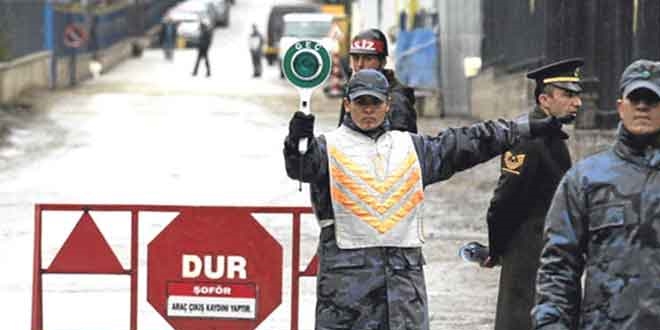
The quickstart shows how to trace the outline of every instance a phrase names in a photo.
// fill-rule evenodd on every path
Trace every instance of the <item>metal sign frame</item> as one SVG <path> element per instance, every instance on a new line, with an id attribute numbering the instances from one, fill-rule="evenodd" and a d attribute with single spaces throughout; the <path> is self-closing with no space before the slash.
<path id="1" fill-rule="evenodd" d="M 130 277 L 130 330 L 137 330 L 138 266 L 138 239 L 140 212 L 181 212 L 197 208 L 215 208 L 207 206 L 202 207 L 190 206 L 85 204 L 35 204 L 35 228 L 34 237 L 32 303 L 31 330 L 43 330 L 43 276 L 47 274 L 91 274 L 122 275 Z M 298 330 L 299 306 L 299 283 L 301 277 L 317 275 L 318 263 L 316 255 L 302 272 L 300 269 L 300 256 L 301 214 L 312 214 L 311 207 L 276 207 L 262 206 L 228 207 L 221 206 L 217 209 L 239 209 L 245 212 L 268 214 L 292 214 L 291 279 L 291 307 L 290 330 Z M 89 211 L 116 212 L 131 212 L 131 222 L 130 269 L 124 269 L 118 262 L 107 242 L 89 215 Z M 42 215 L 43 211 L 82 211 L 83 215 L 48 267 L 44 268 L 42 264 Z M 98 260 L 92 264 L 75 262 L 74 253 L 81 253 L 83 247 L 90 253 L 95 253 Z"/>

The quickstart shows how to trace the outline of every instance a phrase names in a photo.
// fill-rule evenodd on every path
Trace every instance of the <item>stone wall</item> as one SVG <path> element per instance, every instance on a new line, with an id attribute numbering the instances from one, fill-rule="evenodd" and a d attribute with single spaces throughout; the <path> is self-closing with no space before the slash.
<path id="1" fill-rule="evenodd" d="M 130 38 L 123 41 L 119 42 L 112 46 L 96 53 L 96 57 L 102 65 L 102 72 L 106 72 L 132 55 L 134 43 L 142 43 L 141 39 Z M 70 86 L 71 76 L 70 70 L 71 56 L 57 58 L 57 80 L 56 84 L 57 88 Z M 93 54 L 87 53 L 76 55 L 76 81 L 79 82 L 91 77 L 89 65 L 93 58 Z"/>
<path id="2" fill-rule="evenodd" d="M 489 67 L 480 72 L 479 75 L 473 77 L 468 80 L 468 85 L 470 97 L 470 110 L 471 116 L 481 119 L 508 118 L 514 118 L 521 114 L 529 111 L 534 104 L 533 96 L 534 82 L 526 78 L 524 73 L 507 73 L 497 74 L 493 68 Z"/>
<path id="3" fill-rule="evenodd" d="M 35 53 L 7 62 L 0 62 L 0 103 L 9 103 L 15 99 L 25 90 L 32 88 L 44 88 L 48 86 L 49 68 L 49 64 L 51 56 L 51 52 L 44 51 Z"/>

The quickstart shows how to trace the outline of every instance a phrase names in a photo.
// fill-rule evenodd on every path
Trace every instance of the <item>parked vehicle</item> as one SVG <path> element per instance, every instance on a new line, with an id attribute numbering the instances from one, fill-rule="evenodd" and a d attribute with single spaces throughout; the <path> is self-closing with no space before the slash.
<path id="1" fill-rule="evenodd" d="M 177 33 L 178 37 L 184 40 L 186 47 L 194 46 L 198 44 L 201 36 L 200 26 L 200 22 L 205 22 L 210 25 L 213 21 L 210 5 L 194 1 L 185 1 L 174 7 L 167 12 L 166 16 L 177 25 Z"/>
<path id="2" fill-rule="evenodd" d="M 283 16 L 284 25 L 278 53 L 278 61 L 280 64 L 285 53 L 293 44 L 302 39 L 315 41 L 319 43 L 331 53 L 334 49 L 338 47 L 337 42 L 331 38 L 330 34 L 333 23 L 334 15 L 323 13 L 290 13 Z M 280 65 L 280 75 L 283 79 L 284 75 Z"/>
<path id="3" fill-rule="evenodd" d="M 221 26 L 225 27 L 229 25 L 230 19 L 230 5 L 229 0 L 188 0 L 188 2 L 196 2 L 203 3 L 211 7 L 213 22 L 214 26 Z"/>
<path id="4" fill-rule="evenodd" d="M 219 14 L 219 23 L 218 21 L 219 26 L 225 27 L 229 26 L 230 20 L 231 6 L 233 3 L 233 1 L 227 0 L 214 0 L 213 2 Z"/>
<path id="5" fill-rule="evenodd" d="M 320 12 L 320 8 L 318 5 L 310 4 L 288 4 L 283 5 L 274 5 L 271 9 L 268 20 L 266 36 L 266 47 L 264 50 L 264 55 L 269 65 L 272 65 L 277 62 L 277 58 L 279 50 L 279 45 L 283 30 L 283 15 L 290 13 L 307 13 Z"/>

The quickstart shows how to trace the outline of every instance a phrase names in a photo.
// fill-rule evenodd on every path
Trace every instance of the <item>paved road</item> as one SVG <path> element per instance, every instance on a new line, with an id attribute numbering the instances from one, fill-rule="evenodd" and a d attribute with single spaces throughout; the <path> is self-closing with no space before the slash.
<path id="1" fill-rule="evenodd" d="M 34 203 L 108 203 L 206 205 L 309 205 L 307 190 L 298 193 L 296 183 L 286 177 L 281 156 L 282 140 L 287 130 L 287 123 L 297 103 L 297 96 L 289 85 L 279 78 L 277 68 L 266 66 L 263 79 L 252 79 L 247 42 L 250 26 L 254 21 L 264 30 L 268 6 L 262 0 L 237 0 L 229 28 L 216 30 L 211 56 L 213 74 L 211 78 L 190 76 L 195 57 L 195 50 L 177 50 L 173 62 L 166 62 L 160 49 L 147 50 L 141 58 L 129 60 L 93 81 L 87 81 L 74 88 L 54 92 L 36 91 L 24 99 L 34 106 L 13 111 L 2 116 L 8 134 L 0 149 L 0 249 L 0 263 L 4 271 L 0 283 L 0 308 L 3 312 L 3 328 L 19 330 L 29 329 L 30 313 Z M 491 162 L 428 189 L 425 213 L 428 240 L 425 249 L 432 330 L 475 330 L 492 328 L 498 270 L 483 270 L 459 260 L 455 251 L 467 240 L 485 240 L 484 213 L 498 171 L 495 163 Z M 79 276 L 48 275 L 45 283 L 44 322 L 51 329 L 126 329 L 128 322 L 127 279 L 105 276 Z M 48 265 L 77 220 L 78 214 L 51 215 L 44 233 L 44 267 Z M 128 229 L 112 216 L 99 213 L 95 219 L 124 266 L 128 267 Z M 327 131 L 336 125 L 338 99 L 326 99 L 319 91 L 311 103 L 317 118 L 316 132 Z M 145 301 L 145 257 L 144 248 L 140 258 L 140 329 L 165 329 L 169 328 Z M 301 316 L 302 329 L 311 329 L 313 322 L 314 280 L 304 280 L 301 290 L 304 300 Z M 260 221 L 286 246 L 290 243 L 289 228 L 285 220 L 264 216 Z M 143 246 L 168 223 L 172 216 L 162 213 L 140 228 Z M 288 321 L 288 301 L 285 297 L 283 304 L 260 329 L 284 329 Z M 423 132 L 434 134 L 448 125 L 465 125 L 465 121 L 422 118 L 419 123 Z M 310 218 L 304 227 L 303 258 L 311 257 L 316 243 L 316 226 Z"/>

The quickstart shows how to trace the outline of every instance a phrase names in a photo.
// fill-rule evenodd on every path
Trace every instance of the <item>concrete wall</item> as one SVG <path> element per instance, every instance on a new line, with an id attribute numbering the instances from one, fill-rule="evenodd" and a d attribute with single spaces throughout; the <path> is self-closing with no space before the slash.
<path id="1" fill-rule="evenodd" d="M 32 54 L 7 62 L 0 62 L 0 103 L 9 103 L 18 97 L 24 91 L 31 88 L 44 88 L 48 87 L 49 81 L 49 65 L 51 56 L 51 52 L 44 51 Z"/>
<path id="2" fill-rule="evenodd" d="M 106 72 L 132 55 L 133 43 L 137 42 L 142 45 L 145 43 L 143 38 L 138 39 L 131 38 L 121 41 L 110 47 L 96 53 L 98 61 L 102 64 L 103 68 L 102 72 Z M 70 75 L 71 57 L 65 56 L 57 59 L 57 80 L 55 84 L 57 88 L 70 86 L 71 79 Z M 76 81 L 78 82 L 90 78 L 92 74 L 90 73 L 89 65 L 92 59 L 92 54 L 86 53 L 76 55 Z"/>
<path id="3" fill-rule="evenodd" d="M 34 88 L 48 88 L 50 84 L 50 67 L 52 52 L 45 51 L 28 55 L 9 62 L 0 62 L 0 103 L 10 103 L 16 100 L 24 91 Z M 119 42 L 112 46 L 96 53 L 97 57 L 103 66 L 104 73 L 132 55 L 134 42 L 145 48 L 151 44 L 152 32 L 144 37 L 140 38 L 129 38 Z M 56 88 L 66 87 L 70 86 L 70 56 L 57 58 L 56 68 L 57 74 Z M 92 56 L 89 52 L 76 55 L 76 81 L 80 82 L 91 77 L 89 66 Z"/>
<path id="4" fill-rule="evenodd" d="M 514 118 L 518 115 L 529 111 L 535 105 L 533 94 L 534 82 L 526 78 L 524 72 L 514 73 L 496 73 L 492 66 L 480 72 L 477 76 L 469 79 L 468 89 L 470 94 L 471 116 L 481 119 L 506 118 Z"/>
<path id="5" fill-rule="evenodd" d="M 571 136 L 567 141 L 571 156 L 574 162 L 578 161 L 586 157 L 610 148 L 614 143 L 616 139 L 616 129 L 602 130 L 591 130 L 575 129 L 573 124 L 563 129 Z"/>
<path id="6" fill-rule="evenodd" d="M 469 99 L 467 78 L 465 77 L 463 61 L 465 57 L 479 57 L 480 53 L 482 33 L 481 28 L 481 0 L 437 0 L 440 29 L 440 81 L 443 97 L 443 111 L 445 115 L 464 116 L 470 115 Z"/>

